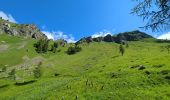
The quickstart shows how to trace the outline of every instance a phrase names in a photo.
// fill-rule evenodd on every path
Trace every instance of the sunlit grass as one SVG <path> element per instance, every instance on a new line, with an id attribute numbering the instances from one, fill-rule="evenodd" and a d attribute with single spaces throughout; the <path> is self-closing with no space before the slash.
<path id="1" fill-rule="evenodd" d="M 129 48 L 125 48 L 125 55 L 121 56 L 119 53 L 119 44 L 113 43 L 107 43 L 103 42 L 99 43 L 92 43 L 88 45 L 79 45 L 82 47 L 82 51 L 74 55 L 67 55 L 65 52 L 69 46 L 67 45 L 64 47 L 59 47 L 60 52 L 53 53 L 49 52 L 46 54 L 37 54 L 34 49 L 33 45 L 35 42 L 35 40 L 29 39 L 22 39 L 16 36 L 12 41 L 10 36 L 0 36 L 0 41 L 6 41 L 6 45 L 10 45 L 8 50 L 0 53 L 0 64 L 4 65 L 8 64 L 9 65 L 6 72 L 0 72 L 0 75 L 8 75 L 11 69 L 22 63 L 26 62 L 22 57 L 26 56 L 30 59 L 30 63 L 27 65 L 31 64 L 31 59 L 40 56 L 46 59 L 43 61 L 41 66 L 42 74 L 41 78 L 34 78 L 32 72 L 36 66 L 31 66 L 27 68 L 18 68 L 16 71 L 17 78 L 19 78 L 22 80 L 11 80 L 8 78 L 0 78 L 0 99 L 4 99 L 29 100 L 45 99 L 50 100 L 72 100 L 76 99 L 83 100 L 109 100 L 140 99 L 144 99 L 148 100 L 153 99 L 170 99 L 170 92 L 170 79 L 167 77 L 170 76 L 170 61 L 170 56 L 166 49 L 162 49 L 161 46 L 165 46 L 169 43 L 157 43 L 152 40 L 145 40 L 141 41 L 129 42 Z M 36 80 L 37 81 L 28 84 L 19 86 L 14 83 L 23 81 L 27 82 L 32 80 Z M 26 42 L 25 48 L 17 49 L 19 43 Z M 144 66 L 144 70 L 140 70 L 140 66 Z"/>

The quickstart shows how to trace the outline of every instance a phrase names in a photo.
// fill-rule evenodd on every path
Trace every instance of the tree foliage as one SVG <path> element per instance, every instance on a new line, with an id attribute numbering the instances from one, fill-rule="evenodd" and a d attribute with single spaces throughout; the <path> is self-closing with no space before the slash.
<path id="1" fill-rule="evenodd" d="M 51 51 L 54 53 L 56 53 L 56 51 L 58 47 L 58 43 L 56 42 L 54 42 L 51 46 Z"/>
<path id="2" fill-rule="evenodd" d="M 83 49 L 81 47 L 76 45 L 77 46 L 70 46 L 67 50 L 67 54 L 71 55 L 81 51 Z"/>
<path id="3" fill-rule="evenodd" d="M 132 9 L 132 13 L 143 18 L 143 20 L 148 20 L 147 24 L 143 27 L 142 28 L 148 29 L 152 29 L 153 31 L 165 29 L 165 30 L 170 28 L 170 0 L 133 0 L 139 3 Z"/>
<path id="4" fill-rule="evenodd" d="M 39 53 L 44 53 L 48 51 L 49 41 L 50 40 L 45 39 L 41 39 L 36 43 L 35 42 L 34 47 L 36 47 L 36 51 Z"/>

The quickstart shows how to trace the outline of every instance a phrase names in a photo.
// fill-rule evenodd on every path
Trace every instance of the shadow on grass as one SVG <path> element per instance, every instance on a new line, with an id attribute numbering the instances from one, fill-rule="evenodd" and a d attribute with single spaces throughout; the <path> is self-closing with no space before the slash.
<path id="1" fill-rule="evenodd" d="M 114 55 L 116 56 L 110 57 L 114 59 L 115 58 L 119 57 L 119 55 Z"/>
<path id="2" fill-rule="evenodd" d="M 37 81 L 38 80 L 30 80 L 32 81 L 20 82 L 16 82 L 15 85 L 19 86 L 28 85 L 26 84 L 31 84 Z"/>
<path id="3" fill-rule="evenodd" d="M 10 86 L 7 84 L 5 85 L 0 86 L 0 89 L 3 88 Z"/>

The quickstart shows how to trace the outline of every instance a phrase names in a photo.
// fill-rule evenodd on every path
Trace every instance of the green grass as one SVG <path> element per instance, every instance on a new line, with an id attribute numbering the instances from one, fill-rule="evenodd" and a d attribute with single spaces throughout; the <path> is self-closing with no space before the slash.
<path id="1" fill-rule="evenodd" d="M 0 64 L 12 66 L 13 65 L 15 65 L 23 62 L 22 58 L 25 54 L 26 55 L 30 57 L 33 57 L 37 55 L 33 47 L 33 45 L 35 42 L 35 40 L 31 39 L 25 39 L 21 37 L 17 37 L 11 36 L 4 34 L 2 35 L 0 35 L 0 45 L 7 45 L 8 47 L 8 49 L 6 51 L 2 52 L 0 52 Z M 21 46 L 24 45 L 24 47 L 20 48 L 20 46 Z M 27 51 L 28 49 L 28 53 Z"/>
<path id="2" fill-rule="evenodd" d="M 32 39 L 25 39 L 18 37 L 10 37 L 6 35 L 0 35 L 0 41 L 6 41 L 6 44 L 10 47 L 5 51 L 0 53 L 0 65 L 9 65 L 6 72 L 0 72 L 1 77 L 0 80 L 0 100 L 9 100 L 13 99 L 18 100 L 40 100 L 44 99 L 49 100 L 74 100 L 77 98 L 80 100 L 130 100 L 144 100 L 142 99 L 151 100 L 170 100 L 170 79 L 167 77 L 170 76 L 170 56 L 166 49 L 162 49 L 161 46 L 165 46 L 169 43 L 157 43 L 150 39 L 143 40 L 141 41 L 129 42 L 129 48 L 125 48 L 125 55 L 121 56 L 119 53 L 119 44 L 113 43 L 104 43 L 106 42 L 98 43 L 92 43 L 89 45 L 81 45 L 82 51 L 74 55 L 67 55 L 65 52 L 69 46 L 68 44 L 64 47 L 59 47 L 60 52 L 53 53 L 49 52 L 45 54 L 37 54 L 34 49 L 33 45 L 36 41 Z M 37 65 L 32 63 L 32 59 L 37 57 L 42 57 L 44 60 L 41 66 L 42 74 L 41 78 L 34 78 L 32 73 L 34 69 Z M 4 75 L 8 76 L 8 72 L 15 67 L 18 80 L 12 80 L 8 78 Z M 14 83 L 19 82 L 27 82 L 33 80 L 37 80 L 31 83 L 19 86 Z M 24 48 L 18 49 L 16 48 L 23 42 L 27 42 Z M 16 66 L 24 63 L 32 66 L 24 67 L 18 67 Z M 30 60 L 28 64 L 23 58 L 25 55 L 29 57 Z M 143 65 L 145 69 L 139 71 L 139 65 Z M 138 66 L 135 68 L 130 68 L 134 66 Z"/>

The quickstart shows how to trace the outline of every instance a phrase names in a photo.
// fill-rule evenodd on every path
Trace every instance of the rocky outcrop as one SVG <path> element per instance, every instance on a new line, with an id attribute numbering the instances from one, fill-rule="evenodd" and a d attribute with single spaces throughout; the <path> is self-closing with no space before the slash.
<path id="1" fill-rule="evenodd" d="M 0 19 L 0 34 L 4 34 L 4 33 L 14 36 L 22 36 L 28 38 L 33 38 L 37 39 L 44 38 L 48 38 L 35 26 L 37 25 L 31 24 L 20 24 L 12 23 L 6 20 Z"/>
<path id="2" fill-rule="evenodd" d="M 93 41 L 93 39 L 90 35 L 89 37 L 85 37 L 80 39 L 80 40 L 75 43 L 76 45 L 84 43 L 89 43 Z"/>
<path id="3" fill-rule="evenodd" d="M 121 33 L 116 36 L 113 38 L 116 43 L 121 43 L 123 41 L 136 41 L 146 38 L 154 38 L 152 36 L 147 34 L 143 32 L 141 32 L 137 30 L 138 31 L 127 32 Z"/>
<path id="4" fill-rule="evenodd" d="M 79 43 L 87 42 L 88 43 L 93 41 L 96 42 L 102 42 L 100 41 L 108 42 L 112 42 L 121 43 L 127 41 L 136 41 L 141 40 L 145 38 L 153 38 L 153 37 L 143 32 L 141 32 L 137 30 L 138 31 L 134 31 L 121 33 L 118 34 L 113 36 L 109 34 L 104 37 L 98 37 L 94 38 L 90 37 L 80 39 L 76 44 L 81 44 Z"/>
<path id="5" fill-rule="evenodd" d="M 103 41 L 108 42 L 114 42 L 113 37 L 109 34 L 107 35 L 103 38 Z"/>

